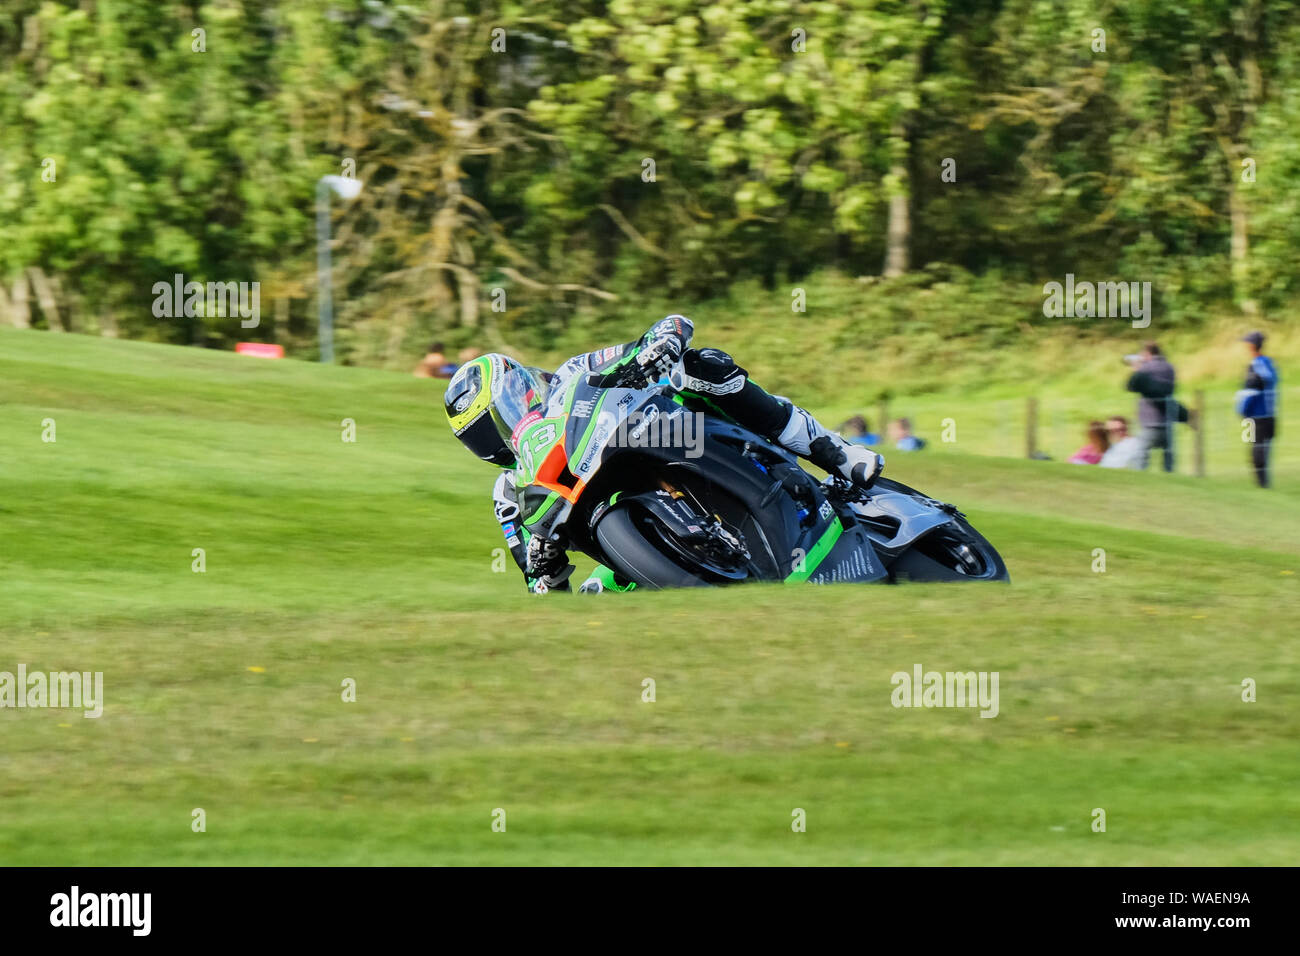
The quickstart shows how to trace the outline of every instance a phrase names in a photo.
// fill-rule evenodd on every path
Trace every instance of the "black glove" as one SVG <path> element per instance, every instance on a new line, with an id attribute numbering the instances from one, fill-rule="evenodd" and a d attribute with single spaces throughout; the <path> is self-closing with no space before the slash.
<path id="1" fill-rule="evenodd" d="M 540 577 L 533 582 L 531 589 L 534 594 L 545 594 L 553 590 L 561 590 L 566 591 L 570 590 L 568 579 L 575 570 L 575 565 L 568 564 L 557 574 Z"/>
<path id="2" fill-rule="evenodd" d="M 652 341 L 635 356 L 637 362 L 647 373 L 647 377 L 653 381 L 668 374 L 680 359 L 683 349 L 681 340 L 674 334 L 669 334 Z"/>
<path id="3" fill-rule="evenodd" d="M 527 576 L 533 581 L 532 590 L 536 593 L 545 593 L 550 590 L 566 588 L 568 578 L 576 568 L 567 562 L 567 555 L 561 541 L 557 539 L 549 539 L 540 534 L 534 534 L 529 540 L 527 548 Z"/>

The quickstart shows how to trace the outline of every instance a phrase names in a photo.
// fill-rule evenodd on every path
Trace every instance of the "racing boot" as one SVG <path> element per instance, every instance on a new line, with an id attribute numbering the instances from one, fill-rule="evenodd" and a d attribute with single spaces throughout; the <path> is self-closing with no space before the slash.
<path id="1" fill-rule="evenodd" d="M 789 420 L 776 438 L 777 443 L 828 472 L 843 478 L 862 490 L 869 489 L 884 467 L 884 458 L 862 445 L 850 442 L 828 429 L 800 406 L 790 405 Z"/>

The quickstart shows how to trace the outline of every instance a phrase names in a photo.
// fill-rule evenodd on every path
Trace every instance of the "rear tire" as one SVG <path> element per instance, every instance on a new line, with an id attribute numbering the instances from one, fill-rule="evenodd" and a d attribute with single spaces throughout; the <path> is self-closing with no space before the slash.
<path id="1" fill-rule="evenodd" d="M 607 559 L 607 565 L 624 577 L 636 583 L 639 588 L 658 589 L 676 587 L 704 586 L 706 582 L 678 565 L 656 547 L 641 531 L 631 509 L 627 507 L 615 507 L 599 520 L 594 534 Z"/>

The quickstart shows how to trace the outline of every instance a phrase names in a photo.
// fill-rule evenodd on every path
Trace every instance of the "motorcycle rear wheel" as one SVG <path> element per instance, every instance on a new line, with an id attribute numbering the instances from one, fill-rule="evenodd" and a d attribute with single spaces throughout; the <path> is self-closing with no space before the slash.
<path id="1" fill-rule="evenodd" d="M 1001 556 L 988 540 L 963 519 L 955 518 L 950 524 L 937 528 L 924 536 L 898 558 L 890 569 L 894 580 L 929 581 L 977 580 L 982 581 L 1009 581 L 1009 573 Z"/>

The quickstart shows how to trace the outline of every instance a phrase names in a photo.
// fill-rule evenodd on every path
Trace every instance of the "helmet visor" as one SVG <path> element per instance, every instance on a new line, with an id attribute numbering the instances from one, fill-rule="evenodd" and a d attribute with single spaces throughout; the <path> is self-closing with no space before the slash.
<path id="1" fill-rule="evenodd" d="M 544 372 L 534 368 L 518 366 L 506 371 L 499 384 L 492 406 L 493 415 L 502 440 L 512 444 L 513 437 L 521 422 L 531 414 L 542 410 L 550 393 L 550 385 Z"/>

